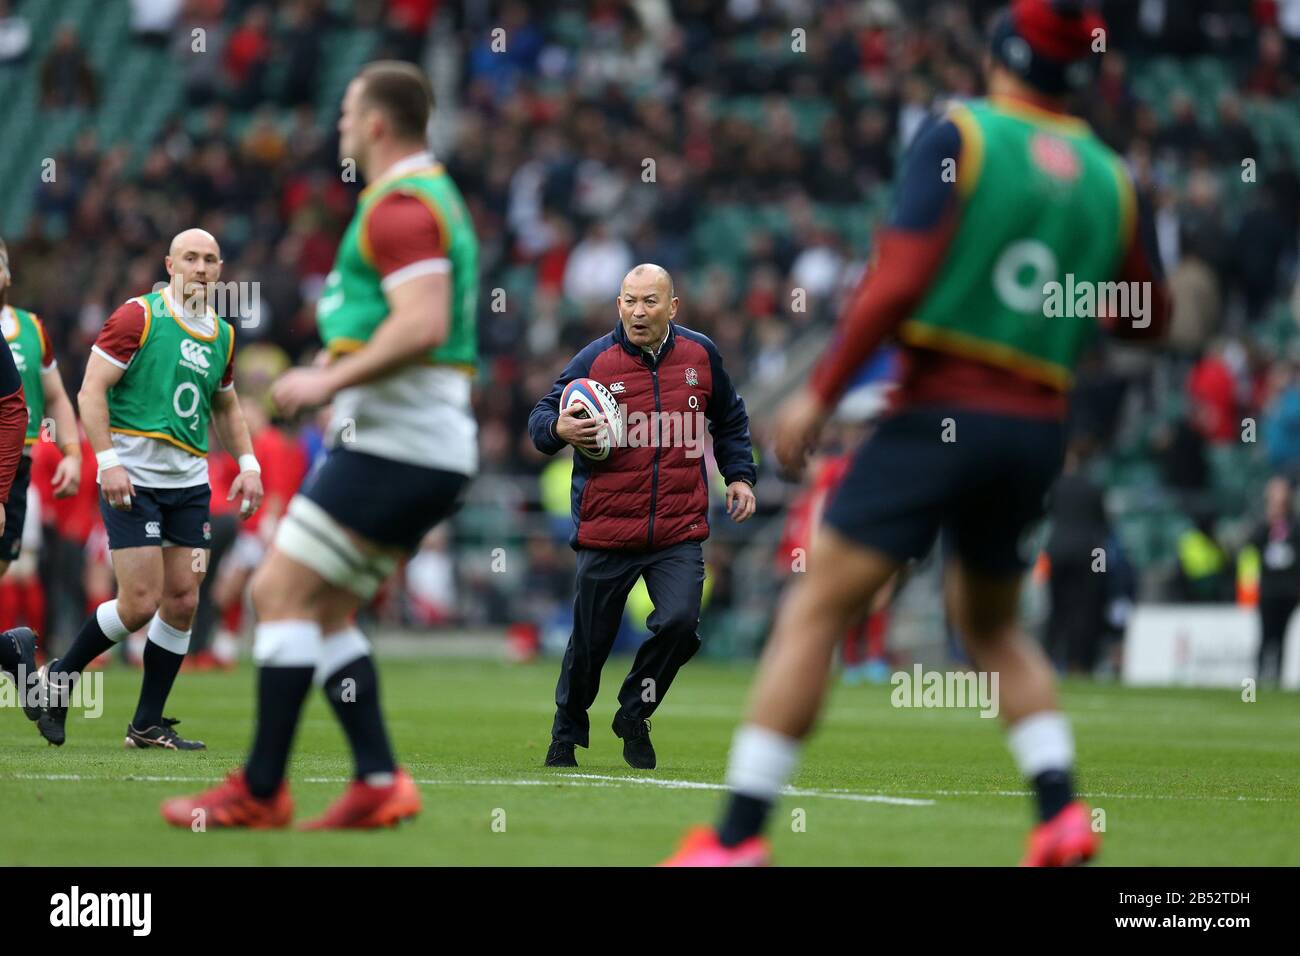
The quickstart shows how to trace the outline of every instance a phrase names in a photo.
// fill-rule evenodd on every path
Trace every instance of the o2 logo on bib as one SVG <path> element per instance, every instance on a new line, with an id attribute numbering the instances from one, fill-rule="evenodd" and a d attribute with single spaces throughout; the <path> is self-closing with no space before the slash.
<path id="1" fill-rule="evenodd" d="M 344 297 L 341 287 L 341 274 L 336 270 L 332 270 L 327 276 L 325 284 L 317 303 L 316 313 L 318 321 L 323 319 L 343 305 Z"/>
<path id="2" fill-rule="evenodd" d="M 193 382 L 182 382 L 176 389 L 173 395 L 173 408 L 177 415 L 182 419 L 188 420 L 190 430 L 196 431 L 200 419 L 199 408 L 201 401 L 201 394 L 199 389 Z"/>
<path id="3" fill-rule="evenodd" d="M 1010 243 L 998 258 L 993 271 L 993 285 L 999 299 L 1008 307 L 1018 312 L 1043 314 L 1043 304 L 1046 298 L 1044 287 L 1057 279 L 1058 265 L 1056 257 L 1051 248 L 1039 240 L 1025 239 Z"/>
<path id="4" fill-rule="evenodd" d="M 180 349 L 182 357 L 180 364 L 204 374 L 212 367 L 209 358 L 211 348 L 191 339 L 183 339 L 180 344 Z"/>

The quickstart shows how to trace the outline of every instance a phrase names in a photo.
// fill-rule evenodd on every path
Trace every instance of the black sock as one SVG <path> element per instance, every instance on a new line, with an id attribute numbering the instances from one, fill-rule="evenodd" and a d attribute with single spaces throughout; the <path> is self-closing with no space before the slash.
<path id="1" fill-rule="evenodd" d="M 161 726 L 164 706 L 185 656 L 168 650 L 149 639 L 146 644 L 143 656 L 144 672 L 138 704 L 132 723 L 137 730 L 143 731 L 152 726 Z"/>
<path id="2" fill-rule="evenodd" d="M 19 663 L 21 658 L 16 638 L 8 631 L 0 633 L 0 668 L 9 673 L 16 675 Z"/>
<path id="3" fill-rule="evenodd" d="M 377 672 L 372 658 L 366 655 L 340 668 L 325 681 L 324 691 L 349 740 L 353 752 L 356 778 L 360 780 L 373 773 L 393 773 L 396 767 L 380 708 Z"/>
<path id="4" fill-rule="evenodd" d="M 1069 804 L 1073 799 L 1073 787 L 1070 772 L 1062 770 L 1040 772 L 1033 780 L 1037 801 L 1040 821 L 1046 821 L 1052 818 Z"/>
<path id="5" fill-rule="evenodd" d="M 79 673 L 101 654 L 113 647 L 115 643 L 106 636 L 100 627 L 96 614 L 92 612 L 82 626 L 67 653 L 50 667 L 50 673 Z"/>
<path id="6" fill-rule="evenodd" d="M 311 689 L 314 667 L 260 667 L 258 673 L 258 715 L 253 745 L 245 767 L 246 780 L 250 791 L 255 797 L 265 799 L 274 795 L 283 780 L 303 703 Z"/>
<path id="7" fill-rule="evenodd" d="M 761 833 L 772 808 L 772 802 L 748 795 L 731 792 L 723 818 L 718 828 L 719 841 L 726 847 L 735 847 L 746 840 Z"/>

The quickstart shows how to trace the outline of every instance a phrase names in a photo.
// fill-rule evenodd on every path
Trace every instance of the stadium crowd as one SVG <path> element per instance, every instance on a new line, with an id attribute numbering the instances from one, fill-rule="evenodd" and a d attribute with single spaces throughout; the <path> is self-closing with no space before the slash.
<path id="1" fill-rule="evenodd" d="M 484 473 L 527 479 L 514 511 L 543 519 L 507 533 L 521 541 L 529 570 L 506 602 L 491 575 L 456 568 L 446 536 L 435 537 L 407 577 L 410 594 L 383 613 L 410 621 L 468 620 L 504 623 L 562 612 L 571 560 L 563 546 L 566 502 L 547 508 L 545 464 L 527 438 L 527 413 L 575 349 L 613 326 L 616 283 L 634 262 L 658 261 L 675 275 L 683 323 L 715 339 L 744 395 L 781 385 L 792 345 L 831 324 L 839 301 L 862 272 L 898 155 L 945 98 L 979 96 L 983 22 L 996 3 L 774 0 L 671 0 L 450 4 L 438 0 L 137 3 L 131 45 L 169 49 L 185 91 L 183 105 L 152 142 L 101 142 L 89 127 L 56 159 L 61 176 L 40 187 L 33 216 L 9 241 L 15 284 L 9 300 L 41 314 L 73 394 L 92 340 L 114 305 L 158 282 L 166 238 L 196 222 L 222 239 L 226 280 L 260 283 L 259 308 L 235 317 L 241 350 L 258 343 L 256 370 L 310 359 L 315 347 L 313 305 L 360 186 L 340 178 L 333 115 L 315 102 L 327 37 L 351 33 L 367 38 L 373 55 L 419 60 L 454 47 L 462 52 L 454 87 L 454 143 L 442 157 L 467 197 L 484 250 L 479 325 L 483 361 L 476 398 Z M 1082 481 L 1109 492 L 1090 533 L 1117 541 L 1137 570 L 1134 593 L 1211 594 L 1195 578 L 1223 574 L 1264 506 L 1259 491 L 1268 473 L 1300 478 L 1300 289 L 1296 288 L 1300 150 L 1300 1 L 1156 0 L 1105 3 L 1107 52 L 1082 108 L 1102 137 L 1123 154 L 1156 218 L 1160 255 L 1176 302 L 1170 344 L 1160 355 L 1102 345 L 1084 369 L 1072 411 Z M 72 26 L 21 49 L 19 24 L 29 3 L 1 0 L 0 69 L 38 71 L 43 111 L 93 105 L 102 64 L 89 61 Z M 45 560 L 61 555 L 63 578 L 94 534 L 95 516 L 48 502 Z M 759 503 L 776 522 L 787 491 L 766 461 L 760 461 Z M 716 608 L 730 601 L 726 562 L 714 557 Z M 206 26 L 208 57 L 188 55 L 192 24 Z M 310 422 L 280 424 L 315 452 Z M 1257 422 L 1258 437 L 1243 441 L 1243 418 Z M 744 547 L 749 529 L 718 547 Z M 756 448 L 763 449 L 763 419 L 754 422 Z"/>

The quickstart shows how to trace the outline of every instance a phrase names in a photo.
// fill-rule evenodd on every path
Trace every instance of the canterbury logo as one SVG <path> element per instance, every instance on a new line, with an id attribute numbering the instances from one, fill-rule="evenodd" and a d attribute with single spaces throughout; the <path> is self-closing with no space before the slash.
<path id="1" fill-rule="evenodd" d="M 160 537 L 161 533 L 160 528 L 160 522 L 156 521 L 146 521 L 145 532 L 147 537 Z"/>
<path id="2" fill-rule="evenodd" d="M 210 364 L 208 356 L 210 348 L 190 339 L 183 339 L 180 344 L 181 352 L 183 359 L 190 362 L 204 370 L 210 369 Z"/>

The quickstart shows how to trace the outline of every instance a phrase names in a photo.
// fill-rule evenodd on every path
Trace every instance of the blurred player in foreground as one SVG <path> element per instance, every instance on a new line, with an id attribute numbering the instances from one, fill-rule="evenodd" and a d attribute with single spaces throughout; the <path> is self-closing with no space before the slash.
<path id="1" fill-rule="evenodd" d="M 0 350 L 0 543 L 0 575 L 4 574 L 12 561 L 18 557 L 21 546 L 31 461 L 27 448 L 39 437 L 43 413 L 40 402 L 40 386 L 48 373 L 66 409 L 53 402 L 51 412 L 58 411 L 57 431 L 76 439 L 76 425 L 39 321 L 34 314 L 10 306 L 6 300 L 11 282 L 7 247 L 0 239 L 0 322 L 3 328 L 4 347 Z M 0 632 L 0 673 L 10 675 L 19 691 L 24 712 L 30 720 L 39 720 L 40 711 L 30 693 L 36 679 L 36 635 L 31 628 L 22 627 Z M 64 490 L 71 480 L 73 494 L 79 477 L 79 446 L 71 470 L 61 469 Z"/>
<path id="2" fill-rule="evenodd" d="M 301 710 L 314 681 L 322 686 L 352 747 L 355 774 L 351 787 L 308 829 L 367 828 L 392 824 L 416 814 L 422 804 L 412 777 L 397 766 L 381 714 L 377 673 L 367 640 L 352 620 L 402 559 L 416 550 L 428 529 L 451 515 L 477 467 L 477 430 L 470 406 L 471 377 L 477 360 L 475 325 L 479 247 L 460 192 L 424 144 L 433 99 L 425 76 L 411 64 L 384 61 L 368 64 L 348 86 L 339 123 L 341 159 L 355 162 L 368 182 L 318 302 L 318 326 L 333 363 L 289 371 L 274 384 L 271 395 L 285 415 L 333 402 L 329 454 L 292 501 L 278 526 L 271 552 L 254 577 L 255 659 L 258 665 L 257 728 L 248 762 L 212 791 L 163 802 L 162 815 L 173 825 L 188 827 L 202 810 L 209 826 L 283 827 L 293 815 L 284 775 Z"/>
<path id="3" fill-rule="evenodd" d="M 6 525 L 0 539 L 0 576 L 4 575 L 10 564 L 19 557 L 25 520 L 26 497 L 32 468 L 32 448 L 39 441 L 46 421 L 50 421 L 49 440 L 57 443 L 63 456 L 53 474 L 53 493 L 58 499 L 75 495 L 80 485 L 81 451 L 75 412 L 67 395 L 43 326 L 36 314 L 10 305 L 6 298 L 11 280 L 6 244 L 0 239 L 0 328 L 9 347 L 22 380 L 28 415 L 24 449 L 6 505 Z"/>
<path id="4" fill-rule="evenodd" d="M 877 260 L 843 314 L 835 337 L 807 387 L 785 404 L 775 431 L 776 454 L 787 470 L 798 471 L 850 377 L 888 335 L 902 339 L 905 367 L 895 412 L 858 451 L 824 518 L 805 576 L 787 592 L 752 693 L 747 720 L 734 737 L 727 776 L 731 794 L 718 829 L 693 829 L 667 866 L 762 865 L 770 858 L 763 830 L 774 803 L 794 772 L 801 746 L 821 708 L 835 643 L 906 560 L 924 556 L 942 528 L 950 559 L 946 582 L 948 609 L 978 671 L 1000 674 L 1000 705 L 1015 762 L 1036 793 L 1039 819 L 1023 863 L 1042 867 L 1083 862 L 1099 847 L 1086 804 L 1073 798 L 1073 733 L 1058 707 L 1051 663 L 1016 622 L 1020 581 L 1028 561 L 1018 544 L 1037 521 L 1062 461 L 1066 399 L 1076 361 L 1098 326 L 1094 313 L 1047 314 L 1047 283 L 1128 281 L 1147 293 L 1146 306 L 1103 317 L 1114 333 L 1138 338 L 1157 335 L 1165 321 L 1165 296 L 1153 273 L 1146 231 L 1138 229 L 1134 191 L 1121 160 L 1064 107 L 1064 94 L 1086 64 L 1100 21 L 1076 3 L 1020 0 L 996 22 L 987 70 L 989 99 L 956 107 L 919 134 L 904 164 L 891 222 L 878 238 Z"/>
<path id="5" fill-rule="evenodd" d="M 206 569 L 210 536 L 207 455 L 210 423 L 224 445 L 240 462 L 241 474 L 229 491 L 246 519 L 258 509 L 263 495 L 258 466 L 233 383 L 234 328 L 212 310 L 212 284 L 220 280 L 222 261 L 218 243 L 210 233 L 194 227 L 175 236 L 164 262 L 171 280 L 164 289 L 128 300 L 110 315 L 92 348 L 79 396 L 82 421 L 99 464 L 100 506 L 118 586 L 118 598 L 101 603 L 85 622 L 67 653 L 44 668 L 43 709 L 37 728 L 52 745 L 65 743 L 69 690 L 82 671 L 100 654 L 148 623 L 143 676 L 137 708 L 124 736 L 127 748 L 204 749 L 204 743 L 182 738 L 162 712 L 189 646 L 198 590 Z"/>

